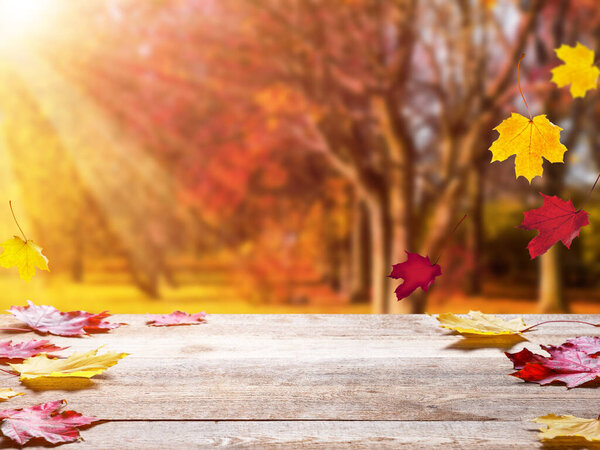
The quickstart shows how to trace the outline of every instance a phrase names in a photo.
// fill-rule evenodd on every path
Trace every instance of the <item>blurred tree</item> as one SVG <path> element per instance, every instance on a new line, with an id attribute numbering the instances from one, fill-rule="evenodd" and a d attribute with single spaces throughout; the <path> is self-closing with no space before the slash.
<path id="1" fill-rule="evenodd" d="M 536 56 L 541 67 L 552 67 L 556 59 L 553 50 L 564 44 L 574 46 L 577 41 L 591 42 L 600 26 L 600 13 L 595 3 L 587 1 L 554 0 L 548 4 L 543 16 L 544 20 L 539 21 L 536 37 Z M 543 103 L 543 110 L 554 123 L 567 124 L 561 140 L 570 151 L 565 154 L 565 165 L 547 165 L 543 179 L 544 194 L 549 195 L 564 196 L 565 177 L 569 163 L 573 158 L 574 150 L 585 128 L 584 118 L 590 106 L 597 102 L 593 93 L 580 100 L 572 99 L 566 89 L 560 90 L 553 85 L 553 89 L 548 92 Z M 538 299 L 540 312 L 547 313 L 569 312 L 569 306 L 564 289 L 564 248 L 560 245 L 556 245 L 540 257 L 539 295 Z M 591 47 L 600 50 L 600 41 Z"/>
<path id="2" fill-rule="evenodd" d="M 462 201 L 467 179 L 486 149 L 481 144 L 493 125 L 493 121 L 515 92 L 512 86 L 515 63 L 533 29 L 543 2 L 533 1 L 522 14 L 521 22 L 512 38 L 506 36 L 499 17 L 482 4 L 465 1 L 455 3 L 437 2 L 420 5 L 416 0 L 388 3 L 369 1 L 340 2 L 337 8 L 324 1 L 288 2 L 221 2 L 225 15 L 240 26 L 234 33 L 220 22 L 213 39 L 229 52 L 212 51 L 207 65 L 217 71 L 223 67 L 234 75 L 217 73 L 219 80 L 227 79 L 231 87 L 255 89 L 262 84 L 271 97 L 267 103 L 271 113 L 286 122 L 286 130 L 296 138 L 296 147 L 308 149 L 323 156 L 353 187 L 357 196 L 365 206 L 369 216 L 374 312 L 424 311 L 424 295 L 419 293 L 398 305 L 393 295 L 394 285 L 385 276 L 392 264 L 402 259 L 404 250 L 416 250 L 435 256 L 454 221 L 456 212 L 464 207 Z M 289 99 L 285 107 L 273 110 L 273 89 Z M 496 37 L 481 33 L 482 28 L 495 30 Z"/>
<path id="3" fill-rule="evenodd" d="M 484 196 L 489 189 L 496 194 L 506 186 L 486 188 L 490 143 L 496 136 L 492 130 L 510 110 L 523 109 L 514 78 L 517 60 L 536 35 L 535 45 L 546 53 L 537 55 L 545 73 L 531 69 L 533 58 L 525 59 L 523 84 L 527 93 L 546 101 L 538 113 L 548 112 L 552 120 L 568 118 L 580 124 L 579 112 L 565 107 L 568 101 L 547 81 L 551 50 L 567 34 L 569 40 L 596 32 L 593 1 L 533 0 L 514 2 L 397 0 L 389 3 L 376 0 L 252 0 L 123 2 L 84 2 L 75 28 L 53 36 L 44 49 L 60 72 L 74 82 L 122 124 L 173 177 L 171 187 L 177 201 L 194 212 L 188 215 L 176 211 L 180 239 L 194 239 L 196 249 L 222 245 L 246 249 L 242 260 L 263 278 L 283 267 L 290 278 L 298 272 L 287 260 L 301 257 L 294 249 L 297 242 L 311 242 L 317 250 L 304 250 L 304 256 L 335 287 L 342 287 L 346 261 L 353 279 L 352 295 L 358 299 L 370 291 L 374 312 L 424 312 L 426 296 L 420 292 L 397 304 L 393 293 L 396 283 L 386 277 L 393 264 L 403 260 L 405 249 L 436 257 L 452 226 L 464 212 L 470 212 L 468 245 L 473 258 L 469 291 L 476 293 L 481 290 Z M 545 257 L 541 274 L 544 302 L 561 304 L 560 286 L 549 286 L 545 281 L 559 269 L 553 251 Z M 161 245 L 148 245 L 158 262 L 156 267 L 148 267 L 144 256 L 135 263 L 156 282 L 158 272 L 168 274 Z M 568 145 L 575 145 L 578 127 L 567 134 Z M 530 189 L 521 178 L 516 189 Z M 562 181 L 550 169 L 548 178 Z M 559 24 L 565 14 L 569 25 Z"/>

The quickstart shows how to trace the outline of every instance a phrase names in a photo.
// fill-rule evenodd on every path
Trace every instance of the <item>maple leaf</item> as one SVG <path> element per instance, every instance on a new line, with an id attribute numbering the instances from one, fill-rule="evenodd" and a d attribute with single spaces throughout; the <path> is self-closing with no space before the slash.
<path id="1" fill-rule="evenodd" d="M 528 245 L 529 254 L 532 259 L 544 253 L 557 242 L 560 241 L 569 249 L 574 238 L 579 235 L 580 228 L 589 224 L 588 213 L 582 209 L 576 210 L 573 205 L 570 199 L 565 201 L 555 196 L 547 196 L 541 193 L 544 199 L 544 203 L 542 207 L 524 212 L 524 218 L 519 227 L 526 230 L 538 230 L 539 234 L 530 241 Z"/>
<path id="2" fill-rule="evenodd" d="M 505 160 L 512 155 L 516 155 L 515 162 L 515 169 L 516 177 L 524 176 L 530 183 L 534 177 L 543 175 L 542 163 L 544 158 L 552 163 L 562 163 L 564 154 L 567 149 L 560 141 L 560 133 L 562 129 L 549 121 L 545 115 L 539 115 L 529 119 L 517 113 L 512 113 L 511 117 L 505 120 L 493 129 L 499 132 L 499 136 L 489 149 L 493 154 L 491 162 Z"/>
<path id="3" fill-rule="evenodd" d="M 526 325 L 521 318 L 516 318 L 508 321 L 494 315 L 482 313 L 478 311 L 469 311 L 469 317 L 463 317 L 450 313 L 443 313 L 438 315 L 437 319 L 440 323 L 440 327 L 449 329 L 466 334 L 489 335 L 512 335 L 519 334 L 525 329 Z"/>
<path id="4" fill-rule="evenodd" d="M 189 314 L 185 312 L 179 311 L 174 311 L 173 313 L 161 315 L 153 315 L 154 319 L 147 321 L 147 324 L 151 326 L 165 326 L 188 325 L 198 324 L 207 322 L 205 321 L 206 312 L 202 312 L 194 314 Z"/>
<path id="5" fill-rule="evenodd" d="M 541 348 L 549 353 L 549 357 L 533 353 L 526 348 L 516 353 L 504 353 L 512 362 L 517 372 L 510 374 L 529 382 L 534 382 L 544 385 L 557 381 L 565 383 L 568 388 L 572 388 L 593 380 L 600 376 L 600 358 L 597 358 L 598 348 L 594 338 L 589 337 L 569 340 L 560 346 L 541 346 Z"/>
<path id="6" fill-rule="evenodd" d="M 437 264 L 432 264 L 428 256 L 424 257 L 416 253 L 411 253 L 406 250 L 407 257 L 407 261 L 392 266 L 392 271 L 388 277 L 395 279 L 402 279 L 405 281 L 397 287 L 395 291 L 398 300 L 408 297 L 414 290 L 420 287 L 425 291 L 427 291 L 437 276 L 441 275 L 441 267 Z"/>
<path id="7" fill-rule="evenodd" d="M 2 422 L 0 430 L 5 436 L 23 445 L 33 438 L 41 438 L 53 444 L 71 442 L 79 439 L 79 432 L 76 427 L 88 425 L 98 420 L 92 417 L 86 417 L 74 411 L 60 411 L 66 402 L 64 399 L 40 404 L 27 408 L 0 410 L 0 418 Z"/>
<path id="8" fill-rule="evenodd" d="M 11 389 L 12 388 L 0 388 L 0 401 L 5 401 L 13 397 L 17 396 L 24 395 L 24 393 L 16 392 Z"/>
<path id="9" fill-rule="evenodd" d="M 62 348 L 51 344 L 49 340 L 31 340 L 18 343 L 12 344 L 12 340 L 0 342 L 0 360 L 22 360 L 43 353 L 47 353 L 54 351 L 58 351 L 65 350 L 67 347 Z M 56 356 L 50 354 L 47 356 Z"/>
<path id="10" fill-rule="evenodd" d="M 565 62 L 552 70 L 552 81 L 560 88 L 565 86 L 571 83 L 570 92 L 573 98 L 580 97 L 584 97 L 587 91 L 597 87 L 597 80 L 600 70 L 594 66 L 594 51 L 590 49 L 578 42 L 574 47 L 563 44 L 555 52 L 558 58 Z"/>
<path id="11" fill-rule="evenodd" d="M 543 440 L 547 440 L 559 437 L 582 437 L 589 441 L 596 441 L 600 440 L 600 420 L 596 419 L 588 419 L 576 417 L 571 415 L 559 416 L 552 414 L 538 417 L 532 421 L 538 423 L 545 425 L 545 427 L 541 427 L 539 437 Z"/>
<path id="12" fill-rule="evenodd" d="M 103 372 L 110 367 L 118 363 L 119 360 L 128 355 L 128 353 L 124 353 L 108 352 L 97 356 L 98 349 L 84 353 L 74 353 L 64 359 L 51 359 L 45 354 L 38 355 L 27 359 L 20 364 L 8 364 L 12 369 L 19 374 L 21 380 L 33 379 L 43 377 L 57 378 L 60 377 L 67 377 L 90 378 Z"/>
<path id="13" fill-rule="evenodd" d="M 7 311 L 36 331 L 43 333 L 48 333 L 61 336 L 75 336 L 88 334 L 90 332 L 104 332 L 122 325 L 121 323 L 114 323 L 102 320 L 111 315 L 106 311 L 102 312 L 98 314 L 94 314 L 83 311 L 78 311 L 62 312 L 49 305 L 36 305 L 28 299 L 27 301 L 28 305 L 24 307 L 18 306 L 13 306 Z"/>
<path id="14" fill-rule="evenodd" d="M 0 255 L 0 266 L 6 268 L 17 267 L 20 277 L 26 281 L 30 281 L 34 275 L 36 267 L 42 270 L 49 271 L 48 260 L 42 253 L 42 248 L 40 247 L 31 240 L 24 240 L 17 236 L 0 244 L 3 248 L 3 252 Z"/>
<path id="15" fill-rule="evenodd" d="M 582 351 L 591 356 L 597 356 L 600 352 L 600 336 L 580 336 L 580 337 L 569 339 L 559 346 L 541 346 L 542 349 L 553 355 L 553 354 L 571 350 L 575 350 Z"/>

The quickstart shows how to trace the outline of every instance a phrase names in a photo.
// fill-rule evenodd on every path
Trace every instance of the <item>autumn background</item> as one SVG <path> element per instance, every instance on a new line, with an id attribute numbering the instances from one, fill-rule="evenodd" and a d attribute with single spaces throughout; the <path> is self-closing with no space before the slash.
<path id="1" fill-rule="evenodd" d="M 120 312 L 169 312 L 177 308 L 193 312 L 428 312 L 481 310 L 485 312 L 600 312 L 600 191 L 586 204 L 590 222 L 568 252 L 560 243 L 532 262 L 525 247 L 536 232 L 517 229 L 524 210 L 542 206 L 539 191 L 573 198 L 576 207 L 584 200 L 600 168 L 600 95 L 596 89 L 580 100 L 550 82 L 550 70 L 560 63 L 552 49 L 578 42 L 600 52 L 600 7 L 595 0 L 153 0 L 85 0 L 0 0 L 0 206 L 0 233 L 7 238 L 18 233 L 7 204 L 10 199 L 28 237 L 43 247 L 52 272 L 41 272 L 27 285 L 7 269 L 0 272 L 1 307 L 32 300 L 65 309 Z M 522 52 L 521 83 L 533 115 L 542 114 L 564 129 L 560 138 L 567 147 L 566 164 L 544 164 L 544 178 L 515 180 L 513 160 L 490 164 L 489 146 L 498 134 L 492 129 L 513 111 L 526 114 L 516 83 L 516 64 Z M 392 293 L 398 282 L 387 278 L 392 264 L 404 261 L 405 249 L 436 257 L 451 229 L 465 212 L 470 215 L 451 240 L 440 259 L 443 273 L 426 297 L 420 291 L 399 304 Z"/>

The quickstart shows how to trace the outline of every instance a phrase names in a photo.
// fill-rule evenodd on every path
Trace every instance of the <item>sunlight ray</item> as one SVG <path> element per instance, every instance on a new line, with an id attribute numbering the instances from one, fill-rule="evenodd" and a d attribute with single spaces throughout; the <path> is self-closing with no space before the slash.
<path id="1" fill-rule="evenodd" d="M 20 224 L 25 229 L 29 229 L 30 225 L 24 204 L 20 186 L 15 179 L 11 155 L 8 149 L 8 145 L 2 128 L 0 125 L 0 242 L 19 232 L 13 221 L 8 202 L 12 200 L 15 210 L 19 217 Z M 3 111 L 0 110 L 0 122 L 2 119 Z"/>
<path id="2" fill-rule="evenodd" d="M 11 65 L 25 83 L 38 103 L 42 112 L 51 121 L 64 146 L 71 155 L 82 178 L 99 203 L 114 231 L 120 236 L 122 243 L 139 262 L 144 260 L 148 244 L 163 248 L 169 245 L 168 229 L 170 221 L 175 213 L 180 214 L 174 195 L 174 180 L 122 129 L 83 92 L 68 82 L 49 64 L 33 52 L 13 52 L 7 54 Z"/>

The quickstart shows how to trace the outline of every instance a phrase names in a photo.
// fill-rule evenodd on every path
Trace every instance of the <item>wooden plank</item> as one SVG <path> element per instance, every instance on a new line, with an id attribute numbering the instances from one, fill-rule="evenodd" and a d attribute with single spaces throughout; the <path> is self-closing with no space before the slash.
<path id="1" fill-rule="evenodd" d="M 600 335 L 600 329 L 571 323 L 550 324 L 525 335 L 527 339 L 466 339 L 438 327 L 436 320 L 426 316 L 331 315 L 209 315 L 206 325 L 162 328 L 146 327 L 144 316 L 115 316 L 113 320 L 128 322 L 129 326 L 84 338 L 49 337 L 53 343 L 72 347 L 63 354 L 97 348 L 128 352 L 132 354 L 93 380 L 49 380 L 21 385 L 16 377 L 4 376 L 1 387 L 12 387 L 28 394 L 5 402 L 6 407 L 15 408 L 62 398 L 67 399 L 69 408 L 110 421 L 83 431 L 86 441 L 78 446 L 93 448 L 178 448 L 239 445 L 243 447 L 268 448 L 284 445 L 314 448 L 365 447 L 384 448 L 531 448 L 538 445 L 531 418 L 549 413 L 597 417 L 600 390 L 587 388 L 567 390 L 564 386 L 537 386 L 509 376 L 512 365 L 503 352 L 528 348 L 539 352 L 538 344 L 557 344 L 577 335 Z M 4 338 L 19 341 L 36 337 L 33 333 L 2 333 Z M 600 316 L 580 315 L 563 318 L 600 323 Z M 558 316 L 523 316 L 529 325 Z M 0 316 L 0 326 L 17 325 L 11 316 Z"/>
<path id="2" fill-rule="evenodd" d="M 539 387 L 508 376 L 512 366 L 497 343 L 490 348 L 461 347 L 462 337 L 449 334 L 435 326 L 427 316 L 209 316 L 209 324 L 189 327 L 154 328 L 143 326 L 143 317 L 116 317 L 131 322 L 131 326 L 89 338 L 51 338 L 55 342 L 86 350 L 105 344 L 107 349 L 130 352 L 130 356 L 92 381 L 78 380 L 68 383 L 63 380 L 29 384 L 28 395 L 10 400 L 12 408 L 67 397 L 70 407 L 104 419 L 133 420 L 158 420 L 166 417 L 190 420 L 293 420 L 466 420 L 475 421 L 516 419 L 527 420 L 546 413 L 571 414 L 592 417 L 598 414 L 593 409 L 600 399 L 600 389 L 568 389 L 562 386 Z M 557 344 L 569 337 L 571 329 L 599 332 L 594 328 L 570 324 L 553 324 L 529 338 Z M 526 345 L 534 350 L 537 346 L 530 342 L 515 342 L 514 351 Z M 18 389 L 18 381 L 7 377 L 5 385 Z M 420 336 L 410 327 L 404 322 L 412 322 Z"/>
<path id="3" fill-rule="evenodd" d="M 272 449 L 282 447 L 314 449 L 362 448 L 390 449 L 402 448 L 411 449 L 458 448 L 529 449 L 542 447 L 538 442 L 535 424 L 516 421 L 494 422 L 459 422 L 455 421 L 435 422 L 382 421 L 378 422 L 293 421 L 194 422 L 166 421 L 142 422 L 111 422 L 100 424 L 82 431 L 83 441 L 68 448 L 99 449 L 134 448 L 138 449 L 223 447 Z M 3 449 L 12 445 L 5 439 L 1 442 Z M 553 443 L 563 445 L 564 441 Z"/>

